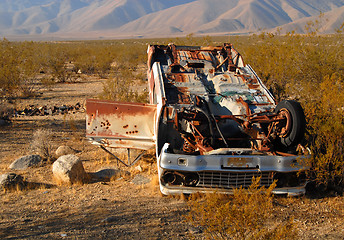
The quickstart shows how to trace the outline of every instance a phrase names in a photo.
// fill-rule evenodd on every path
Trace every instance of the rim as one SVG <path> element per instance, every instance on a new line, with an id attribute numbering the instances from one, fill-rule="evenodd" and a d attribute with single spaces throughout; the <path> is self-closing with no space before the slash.
<path id="1" fill-rule="evenodd" d="M 286 109 L 284 108 L 280 110 L 278 114 L 278 118 L 280 118 L 284 120 L 280 120 L 277 125 L 277 131 L 279 136 L 282 137 L 286 137 L 290 132 L 292 125 L 292 118 L 289 111 Z"/>

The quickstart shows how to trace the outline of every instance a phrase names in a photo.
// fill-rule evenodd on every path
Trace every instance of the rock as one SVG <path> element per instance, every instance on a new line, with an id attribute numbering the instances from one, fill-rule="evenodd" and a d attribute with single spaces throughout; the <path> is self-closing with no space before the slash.
<path id="1" fill-rule="evenodd" d="M 0 119 L 0 126 L 5 126 L 9 125 L 9 121 L 7 121 L 4 119 Z"/>
<path id="2" fill-rule="evenodd" d="M 88 175 L 85 171 L 81 161 L 77 156 L 70 154 L 69 155 L 65 155 L 58 158 L 53 164 L 52 169 L 54 176 L 55 180 L 59 183 L 65 183 L 69 184 L 80 183 L 86 183 L 88 180 Z"/>
<path id="3" fill-rule="evenodd" d="M 18 187 L 22 188 L 25 184 L 22 176 L 14 173 L 6 173 L 8 174 L 4 174 L 0 175 L 0 189 L 8 190 L 15 189 Z"/>
<path id="4" fill-rule="evenodd" d="M 14 161 L 9 167 L 10 169 L 19 170 L 24 170 L 28 168 L 29 167 L 34 167 L 39 166 L 42 162 L 42 158 L 38 155 L 26 155 L 28 156 L 24 156 Z"/>
<path id="5" fill-rule="evenodd" d="M 62 145 L 63 146 L 59 146 L 55 153 L 57 157 L 60 157 L 64 155 L 73 154 L 77 153 L 78 151 L 68 146 Z"/>
<path id="6" fill-rule="evenodd" d="M 112 168 L 103 168 L 94 173 L 91 174 L 92 177 L 94 181 L 108 181 L 118 179 L 122 177 L 123 176 L 129 176 L 130 174 L 130 172 L 118 169 Z"/>
<path id="7" fill-rule="evenodd" d="M 188 233 L 195 234 L 199 234 L 203 232 L 201 228 L 199 227 L 190 226 L 188 230 L 190 232 Z"/>
<path id="8" fill-rule="evenodd" d="M 141 166 L 139 165 L 134 168 L 136 171 L 143 172 L 143 170 Z"/>
<path id="9" fill-rule="evenodd" d="M 118 218 L 114 216 L 109 216 L 111 217 L 108 217 L 100 221 L 103 222 L 110 223 L 111 222 L 118 221 Z"/>
<path id="10" fill-rule="evenodd" d="M 136 185 L 140 185 L 149 183 L 151 180 L 148 178 L 141 175 L 136 175 L 132 180 L 131 182 L 135 184 Z"/>
<path id="11" fill-rule="evenodd" d="M 94 173 L 93 174 L 93 178 L 94 176 L 97 180 L 106 181 L 110 181 L 113 177 L 113 179 L 117 178 L 121 176 L 121 170 L 117 169 L 109 168 L 105 169 L 102 169 Z"/>

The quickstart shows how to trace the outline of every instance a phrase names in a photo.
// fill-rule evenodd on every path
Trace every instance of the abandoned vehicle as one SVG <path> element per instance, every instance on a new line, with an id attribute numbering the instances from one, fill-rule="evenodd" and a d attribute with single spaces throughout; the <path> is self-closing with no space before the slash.
<path id="1" fill-rule="evenodd" d="M 158 167 L 160 189 L 163 194 L 174 194 L 213 191 L 231 193 L 233 188 L 248 187 L 252 181 L 252 177 L 261 177 L 260 182 L 261 186 L 268 186 L 276 180 L 275 194 L 299 195 L 305 193 L 306 178 L 304 172 L 309 167 L 305 163 L 309 156 L 309 151 L 300 144 L 304 135 L 306 122 L 303 110 L 298 102 L 286 99 L 277 104 L 273 96 L 259 78 L 250 65 L 245 65 L 242 56 L 228 42 L 222 46 L 214 47 L 177 46 L 173 44 L 148 46 L 148 81 L 150 104 L 117 102 L 91 99 L 87 100 L 86 109 L 87 137 L 95 144 L 113 154 L 113 148 L 128 148 L 128 164 L 118 158 L 124 165 L 130 165 L 139 159 L 142 153 L 134 160 L 130 161 L 130 149 L 139 149 L 145 151 L 155 147 Z"/>

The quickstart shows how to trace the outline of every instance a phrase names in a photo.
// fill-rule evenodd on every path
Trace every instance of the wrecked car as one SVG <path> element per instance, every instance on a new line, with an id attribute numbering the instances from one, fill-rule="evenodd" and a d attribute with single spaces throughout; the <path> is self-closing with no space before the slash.
<path id="1" fill-rule="evenodd" d="M 117 102 L 91 99 L 87 100 L 86 134 L 91 141 L 112 154 L 124 164 L 128 166 L 136 162 L 146 150 L 155 147 L 157 160 L 160 189 L 163 194 L 175 194 L 213 191 L 231 193 L 234 188 L 250 186 L 253 177 L 260 177 L 260 186 L 270 186 L 276 179 L 277 185 L 273 192 L 277 194 L 299 195 L 305 193 L 306 180 L 304 172 L 307 168 L 306 160 L 309 156 L 309 151 L 301 145 L 306 125 L 303 109 L 297 101 L 285 100 L 278 103 L 251 67 L 245 64 L 241 55 L 228 42 L 222 46 L 210 47 L 163 45 L 152 45 L 148 47 L 148 83 L 150 104 Z M 118 148 L 128 148 L 128 162 L 126 163 L 115 155 L 112 150 Z M 142 150 L 134 160 L 129 160 L 130 149 Z"/>

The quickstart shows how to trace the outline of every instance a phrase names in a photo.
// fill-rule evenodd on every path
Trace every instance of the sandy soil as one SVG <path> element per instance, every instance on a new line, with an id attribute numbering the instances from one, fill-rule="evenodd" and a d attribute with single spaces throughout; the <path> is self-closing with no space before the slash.
<path id="1" fill-rule="evenodd" d="M 28 182 L 35 183 L 41 183 L 31 189 L 0 193 L 0 239 L 186 239 L 193 238 L 204 240 L 205 236 L 187 223 L 184 216 L 188 213 L 187 201 L 177 197 L 162 197 L 159 193 L 156 181 L 156 168 L 154 159 L 151 154 L 136 164 L 142 166 L 143 172 L 136 171 L 134 167 L 130 169 L 121 168 L 132 173 L 127 176 L 108 182 L 96 182 L 84 185 L 64 186 L 56 185 L 52 177 L 51 162 L 37 168 L 33 168 L 23 171 L 14 171 L 7 168 L 16 158 L 30 153 L 30 145 L 34 131 L 40 128 L 50 129 L 54 132 L 53 143 L 55 149 L 61 145 L 67 145 L 80 151 L 77 155 L 82 159 L 86 172 L 94 172 L 105 167 L 117 167 L 117 162 L 85 139 L 85 115 L 82 111 L 74 114 L 49 116 L 38 116 L 14 118 L 11 126 L 0 127 L 0 174 L 11 172 L 23 175 Z M 344 239 L 344 197 L 333 193 L 326 197 L 311 195 L 295 198 L 276 197 L 274 204 L 274 215 L 281 219 L 293 218 L 297 228 L 300 239 Z M 36 98 L 17 102 L 17 106 L 24 106 L 32 104 L 47 105 L 56 105 L 84 103 L 86 98 L 97 96 L 102 90 L 102 80 L 91 78 L 84 82 L 71 84 L 58 84 L 51 91 L 46 89 Z M 132 181 L 139 175 L 146 179 L 150 179 L 151 183 L 145 184 Z"/>

